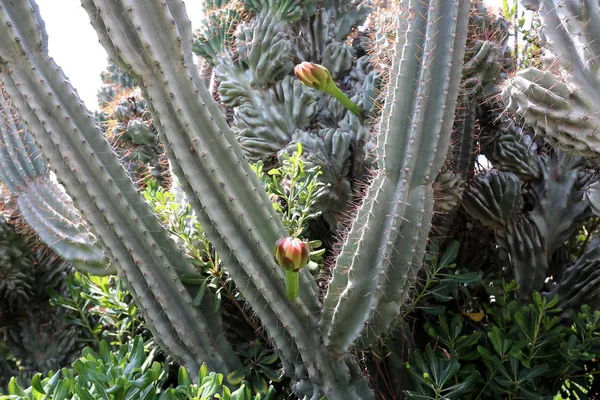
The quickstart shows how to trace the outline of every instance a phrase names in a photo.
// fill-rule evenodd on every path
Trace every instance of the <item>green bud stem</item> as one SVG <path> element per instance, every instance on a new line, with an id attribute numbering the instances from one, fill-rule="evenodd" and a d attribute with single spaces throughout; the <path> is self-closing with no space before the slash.
<path id="1" fill-rule="evenodd" d="M 343 106 L 356 115 L 359 119 L 361 123 L 364 122 L 365 116 L 365 111 L 359 106 L 355 103 L 342 91 L 337 86 L 334 82 L 331 82 L 323 91 L 330 94 L 339 101 L 341 102 Z"/>
<path id="2" fill-rule="evenodd" d="M 298 296 L 299 292 L 299 273 L 290 270 L 286 270 L 285 279 L 286 293 L 289 299 L 293 300 Z"/>

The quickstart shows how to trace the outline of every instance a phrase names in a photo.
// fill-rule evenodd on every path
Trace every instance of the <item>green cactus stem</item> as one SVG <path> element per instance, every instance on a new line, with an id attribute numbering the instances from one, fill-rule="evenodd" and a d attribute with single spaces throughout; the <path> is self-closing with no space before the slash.
<path id="1" fill-rule="evenodd" d="M 364 377 L 352 374 L 354 362 L 348 357 L 335 358 L 325 349 L 314 344 L 320 342 L 317 326 L 320 307 L 316 283 L 307 270 L 301 271 L 298 297 L 291 302 L 287 297 L 284 281 L 284 271 L 272 260 L 272 248 L 276 241 L 287 233 L 256 176 L 243 157 L 241 148 L 214 100 L 201 81 L 192 59 L 191 42 L 182 38 L 191 38 L 191 27 L 182 3 L 175 1 L 132 1 L 84 0 L 82 3 L 111 59 L 139 82 L 148 101 L 160 136 L 173 167 L 209 240 L 219 253 L 227 269 L 245 298 L 257 314 L 278 348 L 286 373 L 297 380 L 295 391 L 300 396 L 316 397 L 327 392 L 330 399 L 353 399 L 361 395 L 371 399 L 372 394 Z"/>
<path id="2" fill-rule="evenodd" d="M 17 198 L 17 205 L 25 220 L 44 242 L 80 270 L 96 275 L 106 275 L 116 273 L 115 267 L 109 265 L 102 248 L 68 195 L 64 191 L 60 184 L 51 178 L 49 169 L 31 134 L 26 128 L 15 111 L 10 105 L 3 90 L 0 94 L 0 115 L 2 119 L 0 126 L 0 180 L 6 184 L 9 190 Z"/>
<path id="3" fill-rule="evenodd" d="M 465 48 L 469 5 L 468 1 L 411 1 L 402 1 L 400 8 L 405 14 L 401 17 L 401 25 L 377 145 L 379 169 L 374 177 L 338 257 L 324 302 L 321 329 L 326 344 L 335 352 L 344 353 L 358 340 L 363 346 L 371 343 L 389 326 L 406 300 L 421 264 L 431 223 L 433 200 L 433 183 L 444 161 L 450 140 Z"/>
<path id="4" fill-rule="evenodd" d="M 544 35 L 549 45 L 549 49 L 557 62 L 550 70 L 544 71 L 535 68 L 531 68 L 518 72 L 516 76 L 506 82 L 502 94 L 503 99 L 508 109 L 523 118 L 526 124 L 532 127 L 537 134 L 566 151 L 578 156 L 598 157 L 600 153 L 600 80 L 599 76 L 600 35 L 597 29 L 600 24 L 600 3 L 589 1 L 561 0 L 537 0 L 529 3 L 537 6 L 544 29 Z"/>

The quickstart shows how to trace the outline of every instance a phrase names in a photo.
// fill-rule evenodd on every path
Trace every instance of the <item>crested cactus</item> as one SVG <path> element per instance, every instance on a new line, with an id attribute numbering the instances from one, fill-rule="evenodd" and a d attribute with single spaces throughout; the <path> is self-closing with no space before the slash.
<path id="1" fill-rule="evenodd" d="M 433 203 L 433 183 L 442 166 L 450 140 L 466 40 L 469 2 L 465 0 L 404 0 L 401 5 L 401 27 L 377 141 L 378 165 L 337 261 L 322 309 L 315 281 L 306 270 L 300 271 L 298 297 L 288 300 L 283 282 L 284 273 L 272 259 L 273 244 L 287 233 L 245 158 L 243 148 L 232 131 L 192 63 L 191 28 L 181 1 L 129 1 L 85 0 L 81 1 L 113 62 L 139 83 L 172 166 L 209 240 L 219 253 L 231 277 L 262 322 L 278 350 L 286 373 L 295 380 L 294 390 L 299 396 L 317 400 L 325 393 L 330 400 L 374 397 L 350 350 L 355 343 L 368 344 L 384 331 L 398 314 L 420 267 L 430 227 Z M 0 45 L 0 78 L 58 176 L 106 247 L 108 256 L 128 283 L 158 341 L 169 354 L 193 370 L 203 361 L 224 372 L 240 365 L 222 335 L 217 316 L 192 307 L 191 296 L 181 282 L 181 275 L 194 272 L 144 203 L 115 156 L 65 78 L 46 53 L 47 37 L 34 0 L 26 5 L 0 1 L 0 31 L 6 40 Z M 233 93 L 254 108 L 264 106 L 264 96 L 283 95 L 296 90 L 310 98 L 311 90 L 286 77 L 292 73 L 291 57 L 323 63 L 337 79 L 352 67 L 353 49 L 342 42 L 366 13 L 353 2 L 324 1 L 322 11 L 308 6 L 305 20 L 301 1 L 246 1 L 250 11 L 262 17 L 241 25 L 236 38 L 238 57 L 230 63 L 223 63 L 230 81 L 221 80 L 221 94 Z M 333 152 L 349 134 L 355 156 L 361 152 L 367 129 L 342 129 L 361 125 L 351 114 L 333 106 L 320 118 L 314 117 L 329 141 L 323 148 Z M 272 116 L 292 115 L 295 121 L 304 121 L 307 110 L 296 104 L 298 93 L 292 98 L 274 97 Z M 298 47 L 283 32 L 284 25 L 294 22 L 306 44 Z M 238 99 L 237 117 L 252 115 Z M 318 92 L 318 104 L 330 102 Z M 282 121 L 268 120 L 274 127 Z"/>
<path id="2" fill-rule="evenodd" d="M 31 256 L 30 252 L 26 245 L 22 242 L 22 238 L 17 235 L 9 224 L 0 215 L 0 272 L 1 276 L 0 289 L 0 316 L 4 317 L 7 314 L 25 307 L 33 293 L 35 272 L 33 268 Z"/>
<path id="3" fill-rule="evenodd" d="M 511 123 L 499 117 L 486 120 L 482 124 L 482 131 L 504 132 L 503 137 L 496 140 L 507 140 L 511 146 L 519 146 L 521 151 L 513 153 L 513 163 L 506 163 L 507 158 L 491 159 L 500 170 L 506 170 L 509 164 L 509 171 L 492 171 L 477 177 L 470 185 L 464 196 L 464 208 L 471 217 L 493 231 L 500 249 L 499 257 L 510 266 L 516 281 L 520 286 L 520 295 L 526 299 L 534 291 L 543 288 L 554 254 L 574 232 L 579 223 L 590 216 L 590 207 L 584 199 L 584 192 L 596 175 L 587 172 L 586 160 L 568 155 L 558 150 L 548 150 L 532 145 L 524 147 L 532 139 Z"/>
<path id="4" fill-rule="evenodd" d="M 318 153 L 312 158 L 310 149 L 304 154 L 310 164 L 318 165 L 324 173 L 318 179 L 331 186 L 320 206 L 324 220 L 332 232 L 338 227 L 340 217 L 352 200 L 356 200 L 357 186 L 365 181 L 364 159 L 369 150 L 365 145 L 369 139 L 369 131 L 337 101 L 330 96 L 302 84 L 291 75 L 295 62 L 321 63 L 341 88 L 336 92 L 346 98 L 348 104 L 353 102 L 364 103 L 371 110 L 374 106 L 371 100 L 379 82 L 368 64 L 366 55 L 357 56 L 357 50 L 347 43 L 350 32 L 364 21 L 370 9 L 357 1 L 323 2 L 294 0 L 290 1 L 258 1 L 230 2 L 222 8 L 209 10 L 208 27 L 199 32 L 193 48 L 197 55 L 204 56 L 208 64 L 216 65 L 215 74 L 220 101 L 233 115 L 232 128 L 241 145 L 245 156 L 252 162 L 262 161 L 267 169 L 279 166 L 283 153 L 295 148 L 297 142 L 307 149 L 315 148 Z M 352 112 L 359 114 L 358 119 L 363 120 L 363 110 L 353 103 Z M 328 142 L 332 137 L 336 142 L 335 147 Z"/>
<path id="5" fill-rule="evenodd" d="M 23 234 L 16 234 L 12 227 L 20 222 L 15 220 L 8 224 L 0 216 L 0 264 L 2 276 L 0 287 L 0 343 L 9 348 L 11 360 L 5 360 L 5 367 L 0 374 L 0 387 L 4 387 L 10 377 L 15 376 L 24 382 L 29 380 L 35 372 L 57 370 L 73 361 L 81 349 L 81 339 L 85 336 L 80 329 L 71 325 L 66 316 L 72 317 L 73 311 L 65 309 L 56 309 L 50 305 L 47 288 L 58 291 L 64 291 L 66 274 L 71 270 L 71 265 L 37 240 L 31 240 Z"/>
<path id="6" fill-rule="evenodd" d="M 163 184 L 168 183 L 168 161 L 153 124 L 151 115 L 135 81 L 114 64 L 109 63 L 107 70 L 102 73 L 103 86 L 98 95 L 101 108 L 96 113 L 96 117 L 106 136 L 120 160 L 138 187 L 144 187 L 147 180 L 151 178 Z"/>

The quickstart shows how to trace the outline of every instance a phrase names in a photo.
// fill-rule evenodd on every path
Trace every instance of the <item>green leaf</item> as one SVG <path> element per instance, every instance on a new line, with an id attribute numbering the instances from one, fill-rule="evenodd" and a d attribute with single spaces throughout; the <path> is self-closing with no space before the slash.
<path id="1" fill-rule="evenodd" d="M 438 266 L 441 268 L 446 267 L 453 262 L 456 258 L 458 254 L 460 247 L 460 243 L 457 241 L 453 241 L 446 249 L 443 254 L 440 258 Z"/>
<path id="2" fill-rule="evenodd" d="M 440 315 L 444 313 L 446 309 L 445 306 L 440 305 L 437 305 L 433 306 L 417 306 L 416 308 L 421 310 L 425 312 L 426 313 L 433 315 Z"/>
<path id="3" fill-rule="evenodd" d="M 519 372 L 519 380 L 533 380 L 533 379 L 543 375 L 548 368 L 548 364 L 540 364 L 530 369 L 524 369 Z"/>
<path id="4" fill-rule="evenodd" d="M 34 390 L 42 394 L 46 394 L 46 393 L 41 383 L 41 376 L 42 376 L 39 372 L 32 377 L 31 381 L 31 385 Z"/>
<path id="5" fill-rule="evenodd" d="M 245 379 L 247 374 L 249 371 L 245 368 L 237 370 L 236 370 L 232 372 L 227 375 L 227 380 L 230 384 L 234 385 L 238 385 L 239 384 Z"/>

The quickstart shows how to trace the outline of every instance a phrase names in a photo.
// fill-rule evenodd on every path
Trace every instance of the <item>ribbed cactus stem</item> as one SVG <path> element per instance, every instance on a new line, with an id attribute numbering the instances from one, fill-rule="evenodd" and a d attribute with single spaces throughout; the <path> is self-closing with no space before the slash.
<path id="1" fill-rule="evenodd" d="M 379 168 L 371 184 L 337 261 L 325 301 L 321 325 L 321 330 L 326 344 L 339 354 L 347 351 L 358 339 L 365 345 L 370 343 L 385 330 L 397 315 L 404 302 L 420 268 L 431 223 L 433 200 L 432 184 L 444 160 L 450 139 L 466 41 L 469 1 L 433 0 L 429 1 L 407 0 L 401 3 L 401 26 L 378 140 Z"/>
<path id="2" fill-rule="evenodd" d="M 109 265 L 104 255 L 104 251 L 75 207 L 72 201 L 56 181 L 51 179 L 50 171 L 31 134 L 22 123 L 17 113 L 11 107 L 3 90 L 0 94 L 0 115 L 2 119 L 0 126 L 0 180 L 6 184 L 10 192 L 16 197 L 18 207 L 25 220 L 45 243 L 80 270 L 98 275 L 116 274 L 114 267 Z"/>
<path id="3" fill-rule="evenodd" d="M 243 157 L 240 146 L 209 92 L 205 88 L 191 59 L 191 28 L 182 3 L 177 1 L 83 0 L 83 4 L 102 43 L 112 60 L 140 83 L 173 167 L 209 240 L 219 253 L 229 273 L 248 302 L 260 318 L 279 350 L 289 375 L 299 380 L 310 379 L 315 386 L 297 385 L 299 395 L 312 397 L 324 392 L 332 399 L 353 399 L 361 391 L 369 393 L 366 381 L 362 378 L 351 381 L 346 360 L 334 358 L 319 345 L 318 320 L 320 308 L 317 287 L 308 271 L 301 271 L 298 297 L 294 301 L 288 300 L 284 283 L 284 272 L 273 261 L 272 249 L 278 239 L 287 235 L 286 230 L 249 165 Z"/>
<path id="4" fill-rule="evenodd" d="M 600 3 L 592 1 L 568 0 L 539 0 L 531 3 L 537 5 L 544 30 L 544 36 L 552 53 L 558 63 L 549 71 L 544 71 L 534 68 L 524 69 L 506 82 L 502 94 L 503 99 L 508 109 L 523 117 L 526 124 L 534 128 L 536 133 L 562 149 L 576 155 L 596 157 L 600 156 L 600 119 L 597 112 L 600 107 L 600 30 Z M 561 66 L 566 73 L 559 71 Z"/>
<path id="5" fill-rule="evenodd" d="M 31 0 L 27 2 L 0 1 L 0 78 L 45 156 L 106 247 L 110 259 L 128 283 L 135 298 L 156 338 L 174 358 L 192 370 L 197 370 L 202 362 L 219 371 L 229 371 L 240 367 L 239 361 L 220 331 L 218 320 L 193 307 L 193 302 L 180 280 L 181 274 L 193 274 L 196 270 L 184 257 L 143 198 L 138 192 L 90 115 L 64 75 L 47 53 L 47 37 L 37 5 Z"/>

